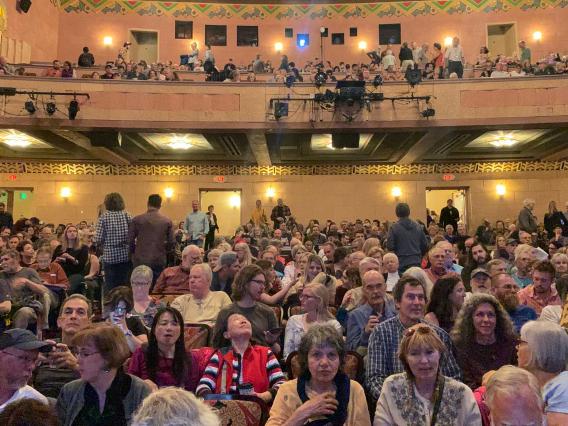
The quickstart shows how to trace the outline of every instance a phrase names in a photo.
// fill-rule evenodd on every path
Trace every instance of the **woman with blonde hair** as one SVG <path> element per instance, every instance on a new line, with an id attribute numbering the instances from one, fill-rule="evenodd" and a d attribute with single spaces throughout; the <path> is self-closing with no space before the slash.
<path id="1" fill-rule="evenodd" d="M 89 259 L 89 247 L 83 243 L 79 237 L 79 233 L 78 228 L 74 225 L 70 224 L 65 229 L 62 236 L 62 243 L 55 250 L 52 257 L 53 260 L 61 265 L 69 280 L 70 284 L 70 294 L 79 293 L 84 294 L 84 286 L 82 285 L 85 273 L 86 264 Z"/>
<path id="2" fill-rule="evenodd" d="M 423 323 L 419 323 L 404 331 L 404 336 L 399 346 L 398 357 L 404 368 L 404 372 L 389 376 L 384 382 L 377 406 L 373 426 L 400 425 L 455 425 L 482 426 L 480 413 L 472 391 L 464 384 L 442 374 L 440 370 L 440 359 L 446 350 L 446 346 L 431 327 Z"/>
<path id="3" fill-rule="evenodd" d="M 188 424 L 188 419 L 191 419 L 191 426 L 218 426 L 222 423 L 213 409 L 190 392 L 179 388 L 171 387 L 166 387 L 153 393 L 145 399 L 134 417 L 132 426 L 175 426 Z"/>
<path id="4" fill-rule="evenodd" d="M 291 316 L 288 320 L 285 331 L 283 355 L 286 359 L 290 353 L 298 349 L 302 337 L 310 327 L 316 324 L 328 324 L 333 326 L 341 335 L 342 329 L 339 323 L 328 310 L 329 300 L 329 293 L 325 286 L 320 283 L 312 282 L 304 287 L 300 298 L 303 314 L 295 315 Z"/>
<path id="5" fill-rule="evenodd" d="M 254 258 L 247 243 L 241 242 L 234 245 L 234 250 L 237 255 L 237 259 L 239 262 L 241 268 L 248 265 L 252 264 L 254 262 Z"/>
<path id="6" fill-rule="evenodd" d="M 368 253 L 371 249 L 376 247 L 380 248 L 381 247 L 380 240 L 377 238 L 369 238 L 364 241 L 362 249 L 366 256 L 370 257 L 372 256 Z"/>

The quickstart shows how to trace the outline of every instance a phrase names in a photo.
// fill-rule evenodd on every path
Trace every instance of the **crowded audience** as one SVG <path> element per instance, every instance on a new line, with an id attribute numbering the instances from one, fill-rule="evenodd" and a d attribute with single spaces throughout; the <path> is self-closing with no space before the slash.
<path id="1" fill-rule="evenodd" d="M 551 203 L 543 226 L 532 199 L 521 204 L 518 219 L 503 219 L 494 224 L 485 219 L 471 234 L 450 201 L 438 216 L 428 209 L 428 217 L 413 219 L 408 204 L 396 205 L 397 222 L 362 219 L 340 222 L 311 220 L 306 227 L 296 221 L 291 208 L 280 199 L 269 218 L 259 201 L 250 221 L 230 235 L 217 235 L 204 247 L 211 219 L 195 200 L 187 217 L 175 231 L 171 220 L 160 213 L 161 199 L 155 193 L 148 198 L 148 212 L 132 219 L 120 194 L 110 193 L 97 223 L 44 224 L 37 218 L 13 220 L 2 210 L 0 284 L 0 416 L 13 416 L 31 398 L 29 417 L 44 410 L 63 424 L 160 424 L 151 419 L 154 408 L 160 419 L 195 416 L 195 424 L 218 425 L 224 413 L 219 405 L 206 405 L 196 398 L 217 398 L 220 393 L 255 401 L 266 409 L 268 425 L 340 424 L 351 425 L 405 425 L 425 424 L 474 425 L 506 424 L 520 418 L 519 409 L 536 424 L 566 424 L 568 340 L 566 298 L 568 287 L 568 228 L 565 213 Z M 150 240 L 155 251 L 146 250 Z"/>

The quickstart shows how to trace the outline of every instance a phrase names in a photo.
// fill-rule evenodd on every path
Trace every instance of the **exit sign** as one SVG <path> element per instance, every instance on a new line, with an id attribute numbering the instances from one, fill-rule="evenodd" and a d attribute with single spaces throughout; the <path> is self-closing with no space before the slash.
<path id="1" fill-rule="evenodd" d="M 225 181 L 225 176 L 215 176 L 213 179 L 214 182 L 217 183 L 224 183 Z"/>
<path id="2" fill-rule="evenodd" d="M 453 181 L 457 178 L 456 177 L 454 174 L 445 174 L 442 176 L 442 180 L 445 181 Z"/>

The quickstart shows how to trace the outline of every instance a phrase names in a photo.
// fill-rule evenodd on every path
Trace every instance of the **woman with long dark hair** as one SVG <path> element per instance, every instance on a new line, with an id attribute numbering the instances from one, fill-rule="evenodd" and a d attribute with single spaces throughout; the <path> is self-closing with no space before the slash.
<path id="1" fill-rule="evenodd" d="M 173 307 L 166 307 L 159 310 L 154 318 L 147 347 L 140 347 L 134 352 L 129 365 L 128 372 L 144 380 L 153 391 L 166 386 L 176 386 L 194 392 L 199 381 L 198 360 L 192 352 L 187 353 L 184 344 L 184 323 L 181 313 Z"/>
<path id="2" fill-rule="evenodd" d="M 456 318 L 465 300 L 465 287 L 460 277 L 456 275 L 443 277 L 436 282 L 431 294 L 429 303 L 426 310 L 425 320 L 432 324 L 440 327 L 449 333 L 453 326 Z"/>

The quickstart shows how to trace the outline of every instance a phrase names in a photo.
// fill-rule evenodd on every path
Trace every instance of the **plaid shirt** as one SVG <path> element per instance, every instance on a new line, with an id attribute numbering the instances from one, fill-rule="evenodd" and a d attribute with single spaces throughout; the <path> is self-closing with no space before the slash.
<path id="1" fill-rule="evenodd" d="M 96 232 L 95 241 L 99 247 L 103 248 L 103 261 L 108 264 L 115 264 L 129 261 L 129 253 L 128 234 L 129 226 L 132 220 L 131 216 L 123 210 L 121 211 L 107 211 L 101 215 L 98 221 Z"/>
<path id="2" fill-rule="evenodd" d="M 373 399 L 378 400 L 385 379 L 391 375 L 403 372 L 404 368 L 398 357 L 397 353 L 403 336 L 403 333 L 406 328 L 402 323 L 398 315 L 377 325 L 371 334 L 368 345 L 368 352 L 366 364 L 366 388 L 370 392 Z M 455 358 L 455 349 L 448 334 L 442 329 L 426 322 L 422 319 L 421 322 L 427 324 L 434 329 L 448 350 L 440 360 L 441 371 L 444 376 L 448 376 L 461 381 L 462 373 Z"/>

